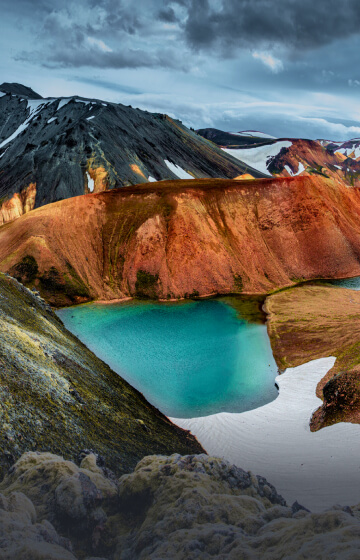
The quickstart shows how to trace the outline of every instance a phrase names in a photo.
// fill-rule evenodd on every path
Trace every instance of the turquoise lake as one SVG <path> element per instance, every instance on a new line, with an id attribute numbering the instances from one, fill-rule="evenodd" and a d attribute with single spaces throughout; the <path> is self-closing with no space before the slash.
<path id="1" fill-rule="evenodd" d="M 67 328 L 77 336 L 99 357 L 133 386 L 143 393 L 146 398 L 166 415 L 185 418 L 208 415 L 220 412 L 240 412 L 261 406 L 275 399 L 278 394 L 273 382 L 277 374 L 277 367 L 273 357 L 265 325 L 250 323 L 240 318 L 236 310 L 230 305 L 221 300 L 207 300 L 171 304 L 163 303 L 130 301 L 118 304 L 88 304 L 59 310 L 58 314 Z"/>
<path id="2" fill-rule="evenodd" d="M 337 286 L 358 291 L 360 291 L 360 277 L 353 277 L 353 278 L 338 280 L 334 280 L 330 281 L 331 284 Z"/>

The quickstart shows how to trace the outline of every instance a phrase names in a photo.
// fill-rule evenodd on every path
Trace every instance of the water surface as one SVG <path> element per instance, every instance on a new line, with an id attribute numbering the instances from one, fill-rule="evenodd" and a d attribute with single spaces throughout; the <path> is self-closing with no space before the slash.
<path id="1" fill-rule="evenodd" d="M 175 417 L 189 417 L 202 416 L 220 412 L 240 412 L 261 406 L 276 398 L 277 394 L 274 384 L 277 368 L 272 353 L 265 325 L 250 323 L 239 317 L 239 310 L 221 300 L 208 300 L 172 304 L 131 301 L 119 304 L 88 304 L 61 310 L 57 312 L 66 326 L 103 360 L 132 385 L 142 392 L 149 401 L 167 415 Z"/>
<path id="2" fill-rule="evenodd" d="M 334 280 L 329 281 L 329 283 L 336 286 L 354 290 L 359 291 L 360 289 L 360 278 L 359 276 L 357 277 L 350 278 L 346 279 Z"/>

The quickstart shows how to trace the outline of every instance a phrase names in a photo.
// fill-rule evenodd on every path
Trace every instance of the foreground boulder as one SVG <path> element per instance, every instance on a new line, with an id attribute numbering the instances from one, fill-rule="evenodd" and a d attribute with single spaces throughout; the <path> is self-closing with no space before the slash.
<path id="1" fill-rule="evenodd" d="M 81 560 L 85 558 L 102 560 L 164 559 L 191 560 L 200 559 L 245 560 L 314 559 L 356 559 L 360 542 L 360 507 L 335 507 L 320 514 L 312 514 L 297 503 L 289 507 L 271 484 L 263 478 L 244 471 L 220 459 L 203 455 L 146 456 L 137 466 L 134 472 L 117 479 L 104 467 L 99 465 L 99 458 L 93 454 L 85 455 L 79 466 L 53 454 L 26 453 L 10 470 L 0 486 L 0 557 L 8 559 Z"/>
<path id="2" fill-rule="evenodd" d="M 0 477 L 25 450 L 53 451 L 69 459 L 75 460 L 83 448 L 95 450 L 118 475 L 132 470 L 140 459 L 150 453 L 191 453 L 203 451 L 197 441 L 188 433 L 175 426 L 140 394 L 83 345 L 74 335 L 67 331 L 60 320 L 43 300 L 13 279 L 0 274 Z"/>

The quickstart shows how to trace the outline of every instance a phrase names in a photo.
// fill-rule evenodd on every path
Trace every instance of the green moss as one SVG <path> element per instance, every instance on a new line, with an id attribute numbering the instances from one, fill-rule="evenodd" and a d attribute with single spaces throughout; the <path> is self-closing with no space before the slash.
<path id="1" fill-rule="evenodd" d="M 201 452 L 201 448 L 191 435 L 174 426 L 141 395 L 83 345 L 74 335 L 67 331 L 55 314 L 47 309 L 44 303 L 15 281 L 0 274 L 0 309 L 2 313 L 2 324 L 0 338 L 0 477 L 23 452 L 31 450 L 49 451 L 76 461 L 79 452 L 84 448 L 93 449 L 105 458 L 110 468 L 119 474 L 130 471 L 141 457 L 150 454 L 192 453 Z M 49 284 L 59 282 L 56 269 L 49 272 L 47 279 Z M 140 419 L 149 429 L 145 432 Z"/>
<path id="2" fill-rule="evenodd" d="M 140 269 L 137 273 L 137 279 L 135 285 L 136 297 L 143 298 L 157 298 L 157 285 L 159 278 L 159 274 L 153 275 L 148 272 Z"/>
<path id="3" fill-rule="evenodd" d="M 194 289 L 192 293 L 188 296 L 191 298 L 198 298 L 200 295 L 199 291 Z"/>
<path id="4" fill-rule="evenodd" d="M 30 255 L 26 255 L 23 259 L 14 266 L 11 271 L 12 275 L 20 281 L 25 284 L 30 283 L 35 279 L 38 273 L 38 265 L 36 259 Z"/>
<path id="5" fill-rule="evenodd" d="M 240 292 L 244 291 L 243 290 L 243 283 L 242 278 L 240 275 L 236 274 L 233 275 L 235 291 Z"/>
<path id="6" fill-rule="evenodd" d="M 330 178 L 329 177 L 324 171 L 323 173 L 323 167 L 319 165 L 315 167 L 308 166 L 305 171 L 311 174 L 314 174 L 322 176 L 326 178 Z"/>
<path id="7" fill-rule="evenodd" d="M 86 299 L 90 297 L 90 292 L 88 288 L 69 262 L 66 262 L 68 273 L 61 274 L 56 267 L 52 267 L 43 273 L 40 279 L 42 290 L 45 294 L 62 294 L 71 301 L 76 301 L 80 297 Z"/>

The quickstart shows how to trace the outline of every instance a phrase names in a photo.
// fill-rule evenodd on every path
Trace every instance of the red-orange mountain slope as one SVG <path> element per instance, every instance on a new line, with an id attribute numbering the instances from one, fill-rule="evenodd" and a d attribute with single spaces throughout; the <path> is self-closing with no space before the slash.
<path id="1" fill-rule="evenodd" d="M 0 270 L 14 275 L 30 286 L 34 286 L 53 303 L 59 305 L 94 299 L 112 299 L 132 295 L 155 297 L 167 299 L 197 295 L 237 293 L 263 293 L 307 279 L 323 277 L 330 278 L 360 275 L 360 190 L 320 177 L 299 176 L 294 178 L 265 179 L 248 181 L 220 180 L 169 181 L 125 188 L 67 199 L 32 211 L 0 228 Z"/>

